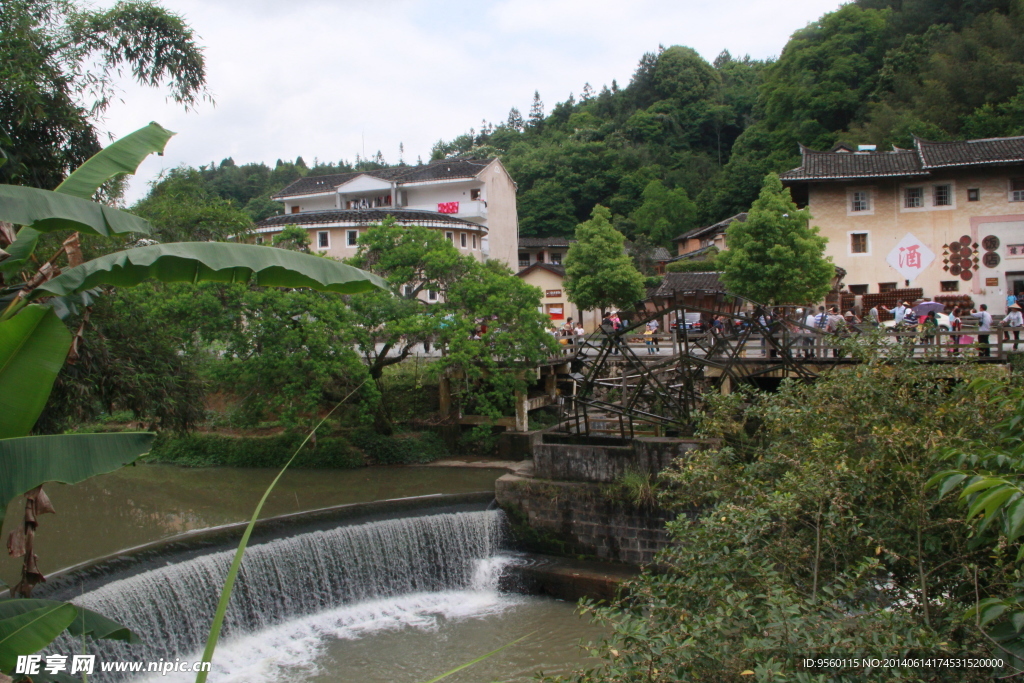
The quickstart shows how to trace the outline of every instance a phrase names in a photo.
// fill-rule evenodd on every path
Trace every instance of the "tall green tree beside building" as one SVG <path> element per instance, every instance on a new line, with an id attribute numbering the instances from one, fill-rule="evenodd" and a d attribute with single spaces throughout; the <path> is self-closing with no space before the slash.
<path id="1" fill-rule="evenodd" d="M 569 299 L 583 311 L 599 308 L 603 311 L 612 306 L 625 307 L 645 297 L 644 277 L 636 268 L 624 249 L 625 237 L 612 226 L 610 210 L 598 204 L 593 210 L 591 219 L 578 225 L 575 234 L 577 242 L 570 247 L 565 260 L 565 266 L 567 277 L 565 285 Z"/>
<path id="2" fill-rule="evenodd" d="M 772 173 L 766 177 L 759 197 L 753 204 L 745 221 L 733 221 L 726 232 L 728 249 L 718 256 L 718 263 L 725 269 L 721 279 L 729 291 L 768 304 L 818 302 L 828 293 L 835 272 L 831 260 L 823 256 L 827 240 L 817 234 L 819 229 L 809 226 L 810 214 L 805 210 L 798 210 L 787 189 L 783 187 L 778 175 Z"/>

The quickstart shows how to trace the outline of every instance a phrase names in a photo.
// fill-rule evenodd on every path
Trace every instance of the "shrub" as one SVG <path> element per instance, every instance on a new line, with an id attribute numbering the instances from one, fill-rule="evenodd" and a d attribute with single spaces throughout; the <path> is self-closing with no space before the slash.
<path id="1" fill-rule="evenodd" d="M 194 467 L 219 466 L 248 467 L 282 467 L 305 437 L 287 434 L 264 437 L 238 437 L 197 433 L 178 438 L 162 437 L 148 456 L 152 460 Z M 328 468 L 347 469 L 361 467 L 364 463 L 361 454 L 353 448 L 347 439 L 335 437 L 317 439 L 316 446 L 303 448 L 292 466 L 305 469 Z"/>
<path id="2" fill-rule="evenodd" d="M 449 452 L 443 441 L 437 434 L 430 432 L 415 434 L 388 436 L 378 434 L 369 429 L 359 429 L 352 433 L 351 438 L 352 443 L 362 450 L 374 463 L 386 465 L 393 464 L 411 464 L 431 462 L 439 458 L 448 456 Z"/>

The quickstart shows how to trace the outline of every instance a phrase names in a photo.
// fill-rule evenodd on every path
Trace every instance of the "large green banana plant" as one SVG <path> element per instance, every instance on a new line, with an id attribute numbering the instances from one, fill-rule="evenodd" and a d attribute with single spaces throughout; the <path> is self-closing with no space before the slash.
<path id="1" fill-rule="evenodd" d="M 72 236 L 59 251 L 40 265 L 0 311 L 0 524 L 12 499 L 25 495 L 25 518 L 8 540 L 12 551 L 25 557 L 21 583 L 12 590 L 28 598 L 33 585 L 44 579 L 37 569 L 33 543 L 38 515 L 53 511 L 41 485 L 53 481 L 73 483 L 119 468 L 148 452 L 155 435 L 147 433 L 28 436 L 46 403 L 73 341 L 70 333 L 53 310 L 54 297 L 74 296 L 102 285 L 131 286 L 150 278 L 168 282 L 188 281 L 249 282 L 267 286 L 296 287 L 351 294 L 378 288 L 388 290 L 387 282 L 374 275 L 334 261 L 268 247 L 240 244 L 210 243 L 160 244 L 109 254 L 89 262 L 74 264 L 77 240 Z M 18 273 L 32 260 L 41 234 L 62 231 L 109 236 L 120 233 L 150 234 L 150 224 L 137 216 L 90 201 L 101 185 L 116 174 L 134 173 L 141 161 L 151 153 L 161 153 L 173 133 L 153 122 L 107 147 L 78 168 L 54 191 L 0 184 L 0 220 L 21 226 L 13 242 L 0 252 L 0 274 Z M 18 655 L 35 653 L 65 629 L 73 633 L 84 611 L 58 603 L 28 607 L 29 600 L 0 601 L 0 671 L 6 671 Z M 87 631 L 97 637 L 125 637 L 126 628 Z M 68 256 L 69 265 L 60 272 L 59 256 Z"/>

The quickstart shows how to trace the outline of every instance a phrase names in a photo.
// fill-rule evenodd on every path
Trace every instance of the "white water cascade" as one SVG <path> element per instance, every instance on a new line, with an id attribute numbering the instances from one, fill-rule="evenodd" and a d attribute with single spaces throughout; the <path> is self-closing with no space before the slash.
<path id="1" fill-rule="evenodd" d="M 436 593 L 493 588 L 501 568 L 500 552 L 504 519 L 500 510 L 443 514 L 382 521 L 307 533 L 252 546 L 247 550 L 225 620 L 222 641 L 241 642 L 260 632 L 272 633 L 289 623 L 299 625 L 315 615 L 353 611 L 352 605 L 365 603 L 370 610 L 383 599 L 409 595 L 418 604 Z M 208 554 L 111 582 L 71 600 L 126 625 L 144 639 L 140 646 L 102 640 L 89 648 L 102 661 L 118 660 L 145 661 L 184 659 L 195 656 L 204 644 L 234 550 Z M 56 652 L 78 652 L 81 644 L 68 641 L 52 649 Z M 104 674 L 94 680 L 118 680 L 113 674 Z"/>

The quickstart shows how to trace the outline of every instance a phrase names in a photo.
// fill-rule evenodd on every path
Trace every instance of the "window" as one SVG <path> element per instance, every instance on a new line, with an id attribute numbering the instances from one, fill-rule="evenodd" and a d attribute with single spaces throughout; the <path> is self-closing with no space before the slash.
<path id="1" fill-rule="evenodd" d="M 1024 178 L 1013 178 L 1010 182 L 1010 201 L 1024 201 Z"/>
<path id="2" fill-rule="evenodd" d="M 868 233 L 853 233 L 850 235 L 851 239 L 851 244 L 850 249 L 852 254 L 864 254 L 868 253 Z"/>
<path id="3" fill-rule="evenodd" d="M 869 195 L 867 191 L 862 190 L 858 191 L 854 191 L 851 196 L 851 211 L 856 212 L 864 212 L 870 210 L 870 206 Z"/>
<path id="4" fill-rule="evenodd" d="M 404 297 L 411 297 L 415 289 L 413 285 L 405 284 L 402 289 Z"/>
<path id="5" fill-rule="evenodd" d="M 960 280 L 955 280 L 953 281 L 940 281 L 940 287 L 942 292 L 955 292 L 959 291 Z"/>
<path id="6" fill-rule="evenodd" d="M 889 282 L 885 283 L 879 283 L 879 292 L 882 293 L 892 292 L 896 290 L 898 283 L 894 282 Z"/>
<path id="7" fill-rule="evenodd" d="M 438 297 L 437 292 L 436 292 L 432 290 L 427 290 L 427 296 L 428 300 L 432 301 L 436 301 Z"/>
<path id="8" fill-rule="evenodd" d="M 330 244 L 329 245 L 330 233 L 327 231 L 319 231 L 317 234 L 317 244 L 318 248 L 329 248 Z"/>
<path id="9" fill-rule="evenodd" d="M 551 252 L 550 255 L 550 263 L 555 264 L 562 264 L 562 254 L 559 252 Z"/>
<path id="10" fill-rule="evenodd" d="M 449 231 L 445 233 L 445 235 L 446 239 L 453 244 L 454 244 L 454 233 Z"/>
<path id="11" fill-rule="evenodd" d="M 850 293 L 856 295 L 864 295 L 868 293 L 869 286 L 866 284 L 861 284 L 859 285 L 850 285 L 849 288 Z"/>
<path id="12" fill-rule="evenodd" d="M 937 185 L 933 187 L 933 206 L 952 206 L 952 198 L 951 185 L 946 185 Z"/>
<path id="13" fill-rule="evenodd" d="M 529 253 L 523 252 L 518 254 L 519 268 L 524 268 L 529 267 L 530 263 Z"/>
<path id="14" fill-rule="evenodd" d="M 467 247 L 467 234 L 463 232 L 464 233 L 460 233 L 460 245 L 463 249 Z"/>
<path id="15" fill-rule="evenodd" d="M 346 244 L 349 246 L 357 246 L 358 242 L 359 232 L 358 230 L 347 230 L 346 233 Z"/>
<path id="16" fill-rule="evenodd" d="M 470 200 L 481 200 L 481 190 L 477 188 L 478 189 L 470 189 Z"/>
<path id="17" fill-rule="evenodd" d="M 980 200 L 980 189 L 976 188 L 972 188 L 967 190 L 967 198 L 969 202 L 975 202 Z"/>
<path id="18" fill-rule="evenodd" d="M 912 188 L 906 188 L 905 191 L 904 204 L 905 208 L 921 208 L 924 206 L 923 199 L 923 187 L 914 187 Z"/>
<path id="19" fill-rule="evenodd" d="M 261 236 L 257 236 L 255 240 L 256 245 L 260 245 L 264 244 L 264 238 Z"/>
<path id="20" fill-rule="evenodd" d="M 472 247 L 474 250 L 477 249 L 477 238 L 475 234 L 472 237 Z"/>

